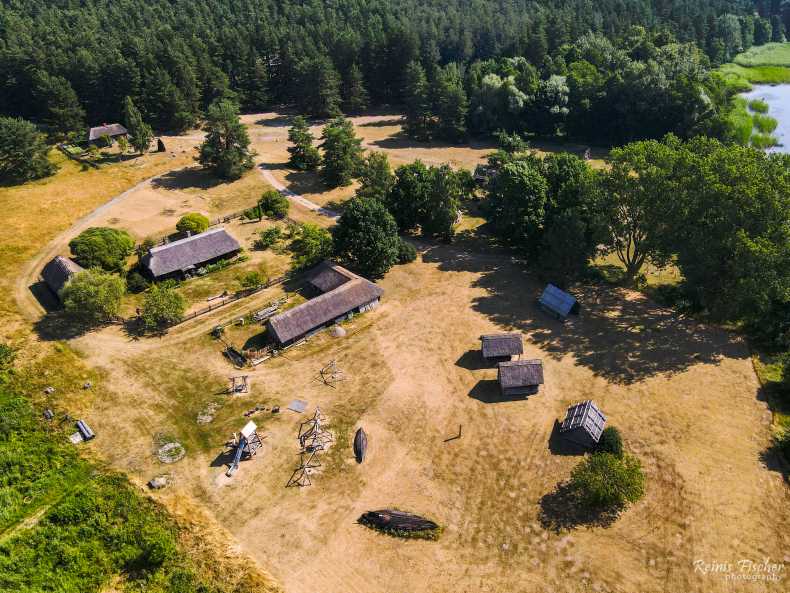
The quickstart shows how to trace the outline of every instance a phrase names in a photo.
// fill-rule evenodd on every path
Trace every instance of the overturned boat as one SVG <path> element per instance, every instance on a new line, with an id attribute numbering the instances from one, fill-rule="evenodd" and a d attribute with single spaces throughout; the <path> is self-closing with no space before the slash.
<path id="1" fill-rule="evenodd" d="M 432 531 L 438 530 L 439 526 L 434 522 L 423 517 L 402 511 L 387 509 L 371 511 L 365 513 L 360 517 L 359 522 L 368 526 L 385 531 L 400 533 L 408 533 Z"/>
<path id="2" fill-rule="evenodd" d="M 367 435 L 361 426 L 356 432 L 353 443 L 354 453 L 357 463 L 362 463 L 365 459 L 367 447 Z"/>

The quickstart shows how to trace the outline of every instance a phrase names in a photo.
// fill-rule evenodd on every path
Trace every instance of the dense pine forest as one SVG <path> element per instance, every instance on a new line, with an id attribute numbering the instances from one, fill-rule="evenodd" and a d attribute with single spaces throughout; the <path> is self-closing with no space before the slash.
<path id="1" fill-rule="evenodd" d="M 500 129 L 571 136 L 604 143 L 615 143 L 672 132 L 686 136 L 699 131 L 726 137 L 720 126 L 727 101 L 708 70 L 753 44 L 781 38 L 790 18 L 788 3 L 764 2 L 755 7 L 751 0 L 556 0 L 449 0 L 352 0 L 343 2 L 258 0 L 4 0 L 0 9 L 0 114 L 28 118 L 56 137 L 97 123 L 121 120 L 126 96 L 131 97 L 149 123 L 159 130 L 182 131 L 194 125 L 217 97 L 232 97 L 248 112 L 288 103 L 311 115 L 324 116 L 387 104 L 407 106 L 417 133 L 453 139 Z"/>

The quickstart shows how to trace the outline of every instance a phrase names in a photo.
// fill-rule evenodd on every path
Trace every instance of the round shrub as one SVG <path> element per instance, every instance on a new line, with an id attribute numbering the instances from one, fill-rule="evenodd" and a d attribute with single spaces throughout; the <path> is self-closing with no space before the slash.
<path id="1" fill-rule="evenodd" d="M 269 190 L 262 195 L 258 205 L 262 214 L 270 218 L 284 218 L 288 214 L 290 204 L 287 197 L 275 190 Z"/>
<path id="2" fill-rule="evenodd" d="M 404 264 L 409 263 L 415 260 L 417 256 L 417 252 L 415 247 L 410 243 L 402 239 L 401 239 L 398 246 L 397 264 Z"/>
<path id="3" fill-rule="evenodd" d="M 146 290 L 151 283 L 137 270 L 133 270 L 126 276 L 127 288 L 128 292 L 135 294 L 140 293 Z"/>
<path id="4" fill-rule="evenodd" d="M 618 457 L 610 453 L 597 452 L 589 456 L 571 471 L 570 485 L 582 505 L 588 508 L 602 510 L 617 510 L 637 501 L 644 495 L 644 477 L 640 462 L 630 454 Z"/>
<path id="5" fill-rule="evenodd" d="M 597 446 L 597 451 L 605 453 L 610 453 L 621 459 L 624 453 L 622 439 L 619 431 L 616 427 L 610 426 L 605 429 L 602 433 Z"/>
<path id="6" fill-rule="evenodd" d="M 189 232 L 197 234 L 205 231 L 208 229 L 210 221 L 207 217 L 197 212 L 185 214 L 177 223 L 175 228 L 180 232 L 184 233 Z"/>
<path id="7" fill-rule="evenodd" d="M 70 316 L 90 322 L 98 323 L 108 320 L 119 313 L 122 297 L 126 290 L 126 286 L 124 280 L 118 276 L 99 269 L 91 269 L 79 273 L 70 280 L 61 291 L 60 295 L 65 310 Z"/>
<path id="8" fill-rule="evenodd" d="M 69 247 L 73 255 L 79 264 L 86 268 L 98 267 L 110 272 L 120 272 L 125 268 L 126 258 L 134 251 L 134 241 L 126 231 L 104 227 L 91 227 L 69 242 Z"/>

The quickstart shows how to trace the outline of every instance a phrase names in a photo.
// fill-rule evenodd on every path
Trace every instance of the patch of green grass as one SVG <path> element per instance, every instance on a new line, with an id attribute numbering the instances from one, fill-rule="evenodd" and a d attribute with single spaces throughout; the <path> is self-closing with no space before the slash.
<path id="1" fill-rule="evenodd" d="M 767 114 L 769 107 L 768 103 L 761 99 L 752 99 L 748 105 L 750 110 L 757 113 L 763 114 Z"/>
<path id="2" fill-rule="evenodd" d="M 747 67 L 766 66 L 783 66 L 790 67 L 790 43 L 768 43 L 760 46 L 753 46 L 748 50 L 736 56 L 734 62 L 739 65 Z"/>
<path id="3" fill-rule="evenodd" d="M 759 113 L 755 113 L 752 118 L 754 126 L 760 133 L 767 134 L 771 134 L 776 128 L 778 124 L 777 120 L 767 115 Z"/>
<path id="4" fill-rule="evenodd" d="M 756 148 L 761 149 L 766 149 L 777 145 L 778 140 L 775 136 L 768 134 L 758 133 L 754 133 L 751 138 L 751 145 Z"/>
<path id="5" fill-rule="evenodd" d="M 753 357 L 755 371 L 765 392 L 769 407 L 772 411 L 775 425 L 780 429 L 790 430 L 790 395 L 783 383 L 783 366 L 784 358 L 780 355 L 772 355 L 758 351 Z"/>
<path id="6" fill-rule="evenodd" d="M 724 76 L 730 85 L 739 85 L 745 87 L 745 90 L 749 90 L 751 84 L 781 84 L 790 83 L 790 67 L 776 66 L 764 66 L 746 67 L 732 63 L 721 65 L 719 70 Z"/>

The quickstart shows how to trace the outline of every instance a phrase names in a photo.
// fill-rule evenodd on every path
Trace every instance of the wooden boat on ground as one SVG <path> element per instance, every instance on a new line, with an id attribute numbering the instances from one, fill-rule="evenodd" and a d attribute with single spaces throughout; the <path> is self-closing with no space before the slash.
<path id="1" fill-rule="evenodd" d="M 367 447 L 367 436 L 362 427 L 360 427 L 356 432 L 353 443 L 354 452 L 357 463 L 362 463 L 365 459 Z"/>

